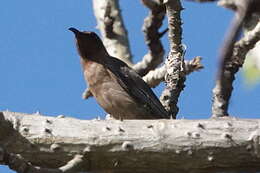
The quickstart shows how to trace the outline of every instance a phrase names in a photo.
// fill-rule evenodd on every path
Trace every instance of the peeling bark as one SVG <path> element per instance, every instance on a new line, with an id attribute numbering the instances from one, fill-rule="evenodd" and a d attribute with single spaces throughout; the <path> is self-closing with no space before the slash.
<path id="1" fill-rule="evenodd" d="M 162 103 L 165 108 L 173 118 L 176 118 L 177 112 L 178 114 L 179 109 L 177 105 L 179 96 L 181 92 L 185 87 L 184 83 L 186 79 L 185 76 L 184 55 L 182 43 L 182 30 L 181 23 L 182 25 L 181 16 L 181 10 L 183 10 L 180 0 L 166 0 L 164 1 L 166 8 L 168 19 L 169 36 L 170 50 L 168 57 L 166 61 L 166 66 L 167 72 L 165 78 L 166 83 L 166 87 L 161 96 L 160 99 Z"/>

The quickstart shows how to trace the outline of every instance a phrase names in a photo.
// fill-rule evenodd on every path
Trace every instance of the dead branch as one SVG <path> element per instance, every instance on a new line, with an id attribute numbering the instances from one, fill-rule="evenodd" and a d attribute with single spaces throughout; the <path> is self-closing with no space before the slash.
<path id="1" fill-rule="evenodd" d="M 192 73 L 193 72 L 198 71 L 203 68 L 204 68 L 202 64 L 201 63 L 202 57 L 198 56 L 196 57 L 191 60 L 184 60 L 185 70 L 185 75 L 188 75 Z"/>
<path id="2" fill-rule="evenodd" d="M 155 69 L 155 70 L 148 71 L 150 72 L 144 76 L 143 79 L 151 88 L 153 88 L 160 84 L 163 80 L 164 81 L 165 76 L 166 72 L 166 68 L 164 64 L 163 66 L 160 67 Z"/>
<path id="3" fill-rule="evenodd" d="M 251 4 L 251 0 L 249 1 L 237 1 L 241 3 L 237 5 L 236 9 L 237 11 L 231 25 L 228 33 L 222 47 L 220 54 L 220 65 L 215 88 L 213 90 L 212 116 L 219 117 L 224 116 L 228 116 L 228 110 L 229 100 L 231 96 L 232 92 L 233 89 L 232 84 L 235 78 L 235 75 L 238 70 L 240 66 L 233 65 L 236 63 L 236 59 L 232 57 L 234 52 L 235 41 L 236 41 L 241 29 L 242 25 L 244 22 Z"/>
<path id="4" fill-rule="evenodd" d="M 217 172 L 237 172 L 260 171 L 259 160 L 260 162 L 260 146 L 259 142 L 260 128 L 260 120 L 254 119 L 238 119 L 230 117 L 205 120 L 126 120 L 122 121 L 118 120 L 80 120 L 72 118 L 67 118 L 51 117 L 10 112 L 0 112 L 0 138 L 2 150 L 0 152 L 0 164 L 7 164 L 13 169 L 21 173 L 27 169 L 27 173 L 43 173 L 44 168 L 48 168 L 51 173 L 62 173 L 72 169 L 75 173 L 80 170 L 95 172 L 106 171 L 129 173 L 133 171 L 139 173 L 147 172 L 154 173 L 159 171 L 167 173 L 178 172 L 190 173 Z"/>
<path id="5" fill-rule="evenodd" d="M 221 85 L 224 85 L 224 83 L 222 83 L 224 79 L 224 71 L 226 63 L 229 61 L 232 55 L 234 44 L 238 38 L 239 35 L 241 31 L 241 28 L 246 16 L 249 9 L 251 0 L 247 0 L 249 1 L 243 1 L 244 3 L 239 6 L 237 6 L 235 14 L 228 32 L 225 38 L 226 38 L 224 42 L 220 51 L 220 55 L 219 60 L 220 61 L 219 70 L 218 79 Z"/>
<path id="6" fill-rule="evenodd" d="M 170 51 L 167 59 L 165 65 L 166 63 L 167 72 L 165 78 L 166 83 L 166 87 L 162 94 L 160 98 L 161 102 L 172 117 L 175 118 L 178 112 L 178 107 L 177 105 L 179 96 L 181 92 L 184 88 L 185 75 L 184 57 L 182 42 L 182 30 L 181 25 L 182 23 L 180 15 L 182 9 L 183 9 L 179 0 L 165 0 L 166 9 L 168 18 L 169 38 L 170 46 Z"/>
<path id="7" fill-rule="evenodd" d="M 148 8 L 150 9 L 149 15 L 145 18 L 143 26 L 143 31 L 145 35 L 146 44 L 148 45 L 149 51 L 143 58 L 142 60 L 133 66 L 133 68 L 139 75 L 143 76 L 149 72 L 149 71 L 154 69 L 160 64 L 163 62 L 164 50 L 163 46 L 160 40 L 163 35 L 165 32 L 160 33 L 159 30 L 162 25 L 162 23 L 164 19 L 166 11 L 165 10 L 165 6 L 161 1 L 157 0 L 142 0 L 143 4 Z"/>

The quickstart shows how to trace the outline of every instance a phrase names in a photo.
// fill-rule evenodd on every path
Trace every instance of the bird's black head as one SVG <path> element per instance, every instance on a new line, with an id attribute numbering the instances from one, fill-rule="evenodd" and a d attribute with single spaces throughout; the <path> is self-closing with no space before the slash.
<path id="1" fill-rule="evenodd" d="M 107 52 L 103 44 L 103 43 L 97 34 L 93 32 L 88 32 L 86 31 L 82 32 L 74 28 L 69 28 L 69 30 L 73 32 L 75 35 L 77 48 L 80 55 L 83 59 L 96 60 L 98 60 L 103 57 L 99 55 L 106 54 L 107 54 Z"/>

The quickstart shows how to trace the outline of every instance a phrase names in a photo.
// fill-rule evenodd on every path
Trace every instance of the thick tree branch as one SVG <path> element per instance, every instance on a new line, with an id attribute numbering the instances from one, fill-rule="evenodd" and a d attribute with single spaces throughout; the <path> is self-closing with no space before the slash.
<path id="1" fill-rule="evenodd" d="M 162 2 L 161 0 L 142 0 L 143 3 L 146 7 L 150 9 L 149 15 L 145 18 L 143 27 L 143 31 L 145 35 L 146 44 L 148 45 L 149 51 L 143 58 L 142 61 L 139 62 L 133 66 L 133 68 L 139 75 L 143 76 L 149 72 L 149 71 L 154 69 L 160 64 L 163 62 L 164 51 L 163 46 L 160 40 L 160 39 L 165 32 L 161 33 L 159 31 L 160 28 L 164 19 L 166 11 L 165 10 L 165 6 Z"/>
<path id="2" fill-rule="evenodd" d="M 0 164 L 14 165 L 21 170 L 27 170 L 27 173 L 29 168 L 33 170 L 37 169 L 38 173 L 45 168 L 49 169 L 51 173 L 62 173 L 70 170 L 77 171 L 71 168 L 84 168 L 84 171 L 98 172 L 103 170 L 124 173 L 136 172 L 147 172 L 151 173 L 160 172 L 170 173 L 175 172 L 201 172 L 237 172 L 260 171 L 260 146 L 259 142 L 260 134 L 260 120 L 253 120 L 230 118 L 230 117 L 206 120 L 128 120 L 124 121 L 116 120 L 79 120 L 72 118 L 62 118 L 50 117 L 9 112 L 0 112 L 0 138 L 2 150 L 0 152 Z"/>
<path id="3" fill-rule="evenodd" d="M 177 105 L 179 96 L 181 92 L 184 88 L 185 76 L 184 55 L 182 43 L 182 32 L 181 23 L 182 25 L 181 16 L 181 10 L 183 9 L 181 5 L 180 0 L 166 0 L 164 1 L 166 8 L 168 19 L 169 36 L 170 50 L 166 63 L 167 72 L 165 78 L 166 83 L 166 87 L 162 94 L 160 99 L 163 105 L 172 117 L 175 118 L 178 112 L 178 107 Z"/>

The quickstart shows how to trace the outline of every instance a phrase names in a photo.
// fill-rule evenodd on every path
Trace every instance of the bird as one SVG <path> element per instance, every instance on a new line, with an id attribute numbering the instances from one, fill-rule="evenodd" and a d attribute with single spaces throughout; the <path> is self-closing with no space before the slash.
<path id="1" fill-rule="evenodd" d="M 110 56 L 102 41 L 95 32 L 87 31 L 80 31 L 72 27 L 68 29 L 74 33 L 76 45 L 79 55 L 84 77 L 92 94 L 102 108 L 115 119 L 168 119 L 169 117 L 167 112 L 164 108 L 161 103 L 147 83 L 130 67 L 125 63 L 117 58 Z"/>

